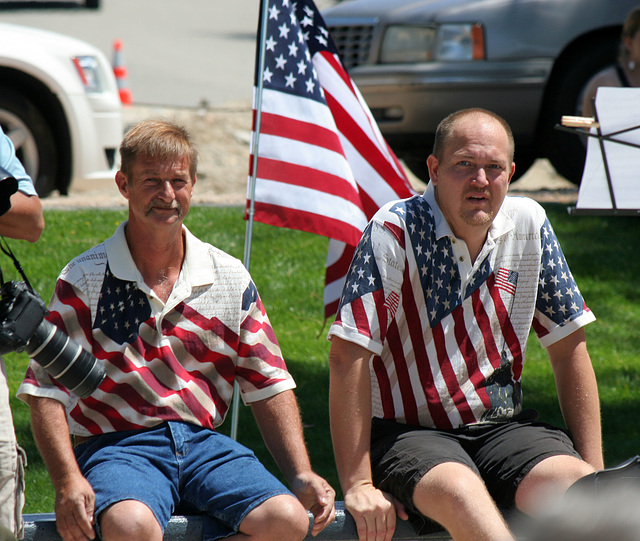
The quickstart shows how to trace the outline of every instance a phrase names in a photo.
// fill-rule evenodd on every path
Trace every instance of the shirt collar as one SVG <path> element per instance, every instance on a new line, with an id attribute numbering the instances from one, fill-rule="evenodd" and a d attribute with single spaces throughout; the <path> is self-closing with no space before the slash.
<path id="1" fill-rule="evenodd" d="M 199 286 L 211 284 L 214 280 L 213 265 L 209 252 L 208 245 L 197 238 L 183 224 L 183 230 L 185 237 L 185 256 L 180 275 L 193 286 Z M 143 279 L 132 258 L 125 236 L 125 228 L 128 221 L 124 221 L 112 236 L 104 242 L 110 269 L 113 275 L 122 280 L 140 283 L 144 283 Z"/>

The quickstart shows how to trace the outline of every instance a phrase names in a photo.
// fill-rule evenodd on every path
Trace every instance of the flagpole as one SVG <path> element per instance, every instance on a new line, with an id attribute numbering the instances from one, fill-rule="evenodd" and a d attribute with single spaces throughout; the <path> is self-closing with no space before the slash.
<path id="1" fill-rule="evenodd" d="M 250 180 L 248 188 L 249 206 L 247 214 L 243 262 L 246 269 L 250 270 L 251 249 L 255 208 L 255 195 L 257 172 L 259 137 L 261 124 L 263 77 L 265 62 L 265 50 L 268 16 L 269 0 L 261 0 L 261 7 L 260 30 L 258 53 L 258 63 L 256 96 L 255 109 L 256 113 L 255 126 L 252 136 L 252 143 L 253 155 Z M 231 429 L 230 434 L 232 439 L 237 440 L 240 391 L 237 383 L 234 379 L 234 389 L 232 403 Z"/>

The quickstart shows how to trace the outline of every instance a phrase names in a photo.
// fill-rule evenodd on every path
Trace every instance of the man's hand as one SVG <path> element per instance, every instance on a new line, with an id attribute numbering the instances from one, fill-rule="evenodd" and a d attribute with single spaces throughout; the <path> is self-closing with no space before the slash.
<path id="1" fill-rule="evenodd" d="M 95 533 L 93 527 L 94 522 L 95 494 L 89 482 L 81 475 L 73 475 L 57 484 L 55 508 L 57 530 L 64 541 L 84 541 L 95 538 Z"/>
<path id="2" fill-rule="evenodd" d="M 344 498 L 345 506 L 355 521 L 360 541 L 391 541 L 396 525 L 396 516 L 403 520 L 408 520 L 408 515 L 403 505 L 390 495 L 381 491 L 370 484 L 356 486 L 347 491 Z"/>
<path id="3" fill-rule="evenodd" d="M 314 515 L 314 523 L 311 532 L 313 537 L 334 521 L 335 517 L 335 491 L 326 480 L 313 472 L 310 471 L 297 475 L 291 484 L 292 491 L 307 510 L 308 510 Z"/>

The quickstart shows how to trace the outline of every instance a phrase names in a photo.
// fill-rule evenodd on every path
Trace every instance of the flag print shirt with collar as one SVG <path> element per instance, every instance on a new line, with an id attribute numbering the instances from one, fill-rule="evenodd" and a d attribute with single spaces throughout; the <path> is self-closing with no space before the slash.
<path id="1" fill-rule="evenodd" d="M 180 275 L 167 302 L 163 303 L 144 282 L 130 255 L 122 224 L 111 238 L 74 259 L 61 273 L 49 309 L 48 319 L 106 364 L 107 376 L 98 389 L 88 398 L 80 399 L 56 383 L 35 361 L 31 361 L 26 377 L 18 392 L 19 398 L 26 394 L 54 398 L 65 404 L 71 433 L 82 436 L 150 427 L 169 420 L 186 422 L 213 429 L 222 423 L 228 411 L 236 379 L 245 404 L 260 400 L 296 386 L 287 370 L 276 338 L 254 283 L 240 261 L 195 237 L 185 228 L 186 253 Z"/>
<path id="2" fill-rule="evenodd" d="M 360 345 L 371 351 L 373 416 L 413 425 L 447 429 L 484 421 L 506 420 L 518 414 L 522 407 L 521 378 L 529 330 L 533 327 L 544 348 L 596 319 L 585 305 L 543 208 L 531 199 L 507 196 L 489 231 L 487 239 L 476 261 L 472 263 L 464 241 L 455 238 L 435 200 L 433 188 L 430 183 L 424 194 L 385 205 L 368 225 L 358 246 L 345 283 L 337 318 L 328 333 Z"/>

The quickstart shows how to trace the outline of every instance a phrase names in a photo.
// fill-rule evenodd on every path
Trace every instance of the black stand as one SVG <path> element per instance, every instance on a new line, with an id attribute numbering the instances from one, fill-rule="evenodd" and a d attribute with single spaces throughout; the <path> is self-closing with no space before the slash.
<path id="1" fill-rule="evenodd" d="M 594 104 L 594 113 L 596 125 L 596 133 L 592 133 L 589 129 L 570 127 L 556 124 L 555 129 L 579 135 L 584 135 L 588 137 L 594 137 L 598 139 L 605 172 L 608 189 L 612 205 L 612 208 L 602 208 L 580 209 L 573 207 L 567 208 L 570 215 L 608 215 L 631 216 L 640 215 L 640 209 L 618 209 L 615 195 L 613 187 L 610 170 L 605 148 L 604 143 L 608 141 L 640 149 L 640 144 L 631 143 L 617 138 L 622 134 L 635 130 L 640 129 L 640 125 L 613 132 L 603 136 L 600 126 L 597 110 Z"/>

